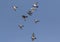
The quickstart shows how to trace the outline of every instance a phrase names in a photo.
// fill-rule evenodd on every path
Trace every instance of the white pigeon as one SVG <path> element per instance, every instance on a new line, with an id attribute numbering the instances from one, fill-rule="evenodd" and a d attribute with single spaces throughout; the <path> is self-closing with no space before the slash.
<path id="1" fill-rule="evenodd" d="M 15 12 L 18 7 L 14 5 L 13 7 L 12 7 Z"/>
<path id="2" fill-rule="evenodd" d="M 36 23 L 41 22 L 37 19 L 34 19 L 35 24 Z"/>
<path id="3" fill-rule="evenodd" d="M 38 2 L 35 2 L 33 5 L 33 7 L 38 8 Z"/>

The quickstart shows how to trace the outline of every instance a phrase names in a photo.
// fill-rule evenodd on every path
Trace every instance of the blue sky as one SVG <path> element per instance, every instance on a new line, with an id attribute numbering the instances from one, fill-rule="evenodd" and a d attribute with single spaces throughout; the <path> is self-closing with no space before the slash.
<path id="1" fill-rule="evenodd" d="M 0 42 L 32 42 L 31 38 L 31 34 L 34 32 L 35 33 L 37 38 L 34 42 L 60 42 L 60 0 L 7 0 L 3 1 L 5 0 L 0 0 Z M 21 18 L 22 13 L 23 14 L 27 15 L 26 11 L 32 7 L 33 2 L 36 2 L 34 1 L 39 1 L 39 9 L 38 7 L 37 11 L 35 11 L 31 17 L 30 15 L 26 22 L 22 20 L 24 19 Z M 33 19 L 36 19 L 34 18 L 39 18 L 40 19 L 40 23 L 36 24 L 33 22 L 32 23 Z M 24 30 L 20 30 L 20 27 L 19 29 L 18 24 L 20 24 L 20 23 L 24 24 Z M 14 5 L 18 6 L 16 13 L 11 7 Z"/>

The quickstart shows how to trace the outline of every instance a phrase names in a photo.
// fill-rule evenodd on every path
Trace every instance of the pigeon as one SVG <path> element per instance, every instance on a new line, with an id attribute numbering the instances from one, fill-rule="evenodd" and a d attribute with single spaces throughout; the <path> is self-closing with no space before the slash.
<path id="1" fill-rule="evenodd" d="M 36 38 L 34 32 L 32 35 L 32 40 L 33 42 Z"/>

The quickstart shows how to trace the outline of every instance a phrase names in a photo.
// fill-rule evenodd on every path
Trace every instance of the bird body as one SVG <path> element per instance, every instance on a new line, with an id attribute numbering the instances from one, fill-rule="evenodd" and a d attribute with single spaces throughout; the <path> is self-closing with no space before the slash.
<path id="1" fill-rule="evenodd" d="M 34 32 L 32 35 L 32 40 L 33 42 L 36 38 Z"/>
<path id="2" fill-rule="evenodd" d="M 18 25 L 20 29 L 24 29 L 23 28 L 21 28 L 25 26 L 21 24 L 19 25 Z"/>
<path id="3" fill-rule="evenodd" d="M 14 5 L 13 7 L 12 7 L 15 12 L 18 7 Z"/>

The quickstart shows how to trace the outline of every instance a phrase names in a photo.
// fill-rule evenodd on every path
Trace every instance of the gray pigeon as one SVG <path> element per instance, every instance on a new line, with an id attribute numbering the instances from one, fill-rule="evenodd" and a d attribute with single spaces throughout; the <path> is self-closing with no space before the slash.
<path id="1" fill-rule="evenodd" d="M 34 33 L 32 33 L 32 40 L 33 42 L 36 38 Z"/>
<path id="2" fill-rule="evenodd" d="M 18 25 L 20 29 L 23 29 L 24 25 L 20 24 L 21 25 Z"/>

